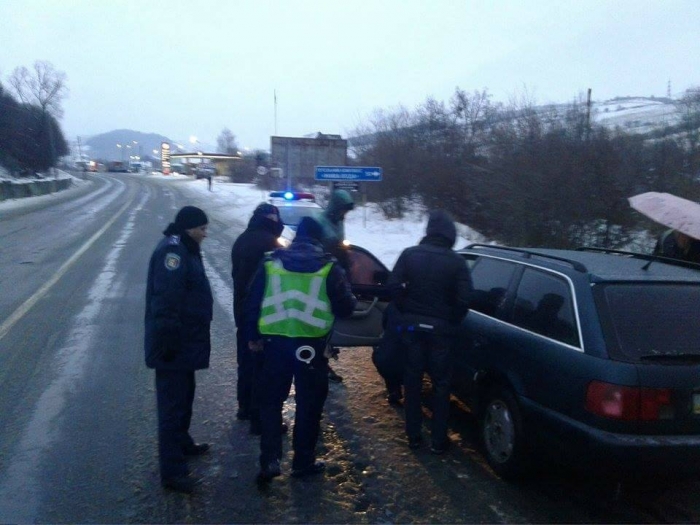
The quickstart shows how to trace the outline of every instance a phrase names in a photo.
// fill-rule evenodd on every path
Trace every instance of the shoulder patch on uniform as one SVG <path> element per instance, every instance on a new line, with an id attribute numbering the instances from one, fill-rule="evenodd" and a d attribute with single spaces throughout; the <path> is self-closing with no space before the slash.
<path id="1" fill-rule="evenodd" d="M 165 259 L 164 263 L 167 270 L 175 270 L 179 268 L 181 260 L 180 256 L 174 253 L 167 253 Z"/>
<path id="2" fill-rule="evenodd" d="M 179 245 L 180 243 L 180 236 L 178 235 L 171 235 L 169 238 L 168 244 L 173 245 Z"/>

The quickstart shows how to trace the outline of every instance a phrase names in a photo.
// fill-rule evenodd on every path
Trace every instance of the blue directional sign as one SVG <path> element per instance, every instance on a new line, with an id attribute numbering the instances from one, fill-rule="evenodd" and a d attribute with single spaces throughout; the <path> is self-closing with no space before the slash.
<path id="1" fill-rule="evenodd" d="M 324 181 L 382 181 L 382 168 L 378 167 L 334 166 L 317 166 L 315 169 L 315 180 Z"/>

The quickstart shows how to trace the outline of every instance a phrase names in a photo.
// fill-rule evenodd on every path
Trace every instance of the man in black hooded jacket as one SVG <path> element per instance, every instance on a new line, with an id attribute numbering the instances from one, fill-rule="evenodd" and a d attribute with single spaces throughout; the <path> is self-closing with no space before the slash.
<path id="1" fill-rule="evenodd" d="M 261 203 L 256 207 L 246 229 L 235 241 L 231 251 L 232 273 L 234 289 L 234 319 L 236 324 L 237 354 L 237 396 L 238 406 L 237 419 L 251 420 L 251 432 L 259 435 L 259 413 L 254 398 L 255 373 L 260 364 L 258 363 L 260 356 L 252 353 L 243 337 L 243 310 L 250 283 L 266 253 L 280 247 L 278 239 L 284 227 L 277 207 L 267 203 Z"/>
<path id="2" fill-rule="evenodd" d="M 418 448 L 422 442 L 421 431 L 422 422 L 421 395 L 423 373 L 427 371 L 431 378 L 434 392 L 431 437 L 431 451 L 436 454 L 442 454 L 448 446 L 447 430 L 452 362 L 452 348 L 459 325 L 468 311 L 472 285 L 470 273 L 465 261 L 451 249 L 456 240 L 456 227 L 448 213 L 442 210 L 430 211 L 425 238 L 416 246 L 408 248 L 401 253 L 388 281 L 393 300 L 400 313 L 398 324 L 400 339 L 406 353 L 404 384 L 406 431 L 410 449 Z"/>

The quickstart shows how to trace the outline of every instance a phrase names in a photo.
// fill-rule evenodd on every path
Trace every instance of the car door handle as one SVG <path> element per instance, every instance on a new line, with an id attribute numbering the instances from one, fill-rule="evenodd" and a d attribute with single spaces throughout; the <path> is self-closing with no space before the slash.
<path id="1" fill-rule="evenodd" d="M 378 297 L 374 297 L 371 303 L 368 308 L 362 309 L 357 309 L 353 311 L 351 318 L 354 319 L 359 319 L 367 317 L 374 308 L 378 301 Z"/>

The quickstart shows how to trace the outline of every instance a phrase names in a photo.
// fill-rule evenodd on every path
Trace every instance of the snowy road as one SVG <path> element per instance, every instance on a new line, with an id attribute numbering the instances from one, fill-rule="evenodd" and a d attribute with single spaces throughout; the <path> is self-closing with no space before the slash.
<path id="1" fill-rule="evenodd" d="M 222 211 L 236 202 L 214 205 L 205 193 L 189 191 L 191 181 L 161 179 L 129 174 L 98 174 L 93 182 L 40 206 L 0 214 L 0 522 L 143 523 L 183 522 L 194 523 L 254 522 L 259 523 L 587 523 L 700 522 L 700 488 L 696 482 L 670 485 L 633 483 L 623 485 L 549 468 L 530 482 L 515 486 L 499 480 L 485 465 L 478 451 L 473 417 L 454 399 L 450 424 L 452 447 L 445 456 L 431 456 L 427 450 L 409 451 L 404 440 L 402 411 L 387 405 L 368 349 L 344 349 L 335 368 L 347 379 L 332 386 L 325 412 L 321 453 L 329 466 L 325 476 L 312 480 L 293 480 L 285 475 L 260 492 L 253 482 L 257 469 L 258 443 L 235 418 L 235 341 L 231 311 L 229 248 L 246 220 L 232 220 Z M 204 482 L 193 498 L 161 491 L 158 481 L 153 373 L 145 368 L 142 355 L 143 305 L 147 260 L 161 233 L 178 208 L 187 203 L 205 206 L 211 218 L 211 233 L 204 246 L 207 270 L 215 295 L 212 368 L 197 374 L 198 386 L 192 432 L 196 439 L 213 443 L 212 453 L 192 464 Z M 286 419 L 294 417 L 289 404 Z M 289 455 L 282 466 L 289 469 Z"/>

